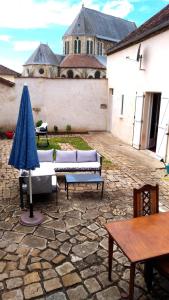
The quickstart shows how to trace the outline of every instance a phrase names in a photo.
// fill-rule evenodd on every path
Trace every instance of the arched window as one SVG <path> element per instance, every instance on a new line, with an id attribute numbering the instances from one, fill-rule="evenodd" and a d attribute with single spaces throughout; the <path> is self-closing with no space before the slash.
<path id="1" fill-rule="evenodd" d="M 61 78 L 65 78 L 67 77 L 63 74 L 62 76 L 61 74 Z"/>
<path id="2" fill-rule="evenodd" d="M 81 40 L 77 39 L 74 41 L 74 53 L 76 54 L 80 54 L 81 52 Z"/>
<path id="3" fill-rule="evenodd" d="M 93 54 L 93 41 L 87 40 L 87 54 Z"/>
<path id="4" fill-rule="evenodd" d="M 93 41 L 91 41 L 90 44 L 90 54 L 93 54 Z"/>
<path id="5" fill-rule="evenodd" d="M 97 55 L 103 55 L 103 43 L 101 42 L 97 42 Z"/>
<path id="6" fill-rule="evenodd" d="M 100 79 L 100 71 L 96 71 L 95 73 L 95 77 L 96 79 Z"/>
<path id="7" fill-rule="evenodd" d="M 89 45 L 90 41 L 87 40 L 87 54 L 89 54 Z"/>
<path id="8" fill-rule="evenodd" d="M 76 52 L 80 54 L 81 52 L 81 40 L 78 40 L 78 52 Z"/>
<path id="9" fill-rule="evenodd" d="M 78 75 L 75 76 L 76 79 L 80 79 L 80 76 Z"/>
<path id="10" fill-rule="evenodd" d="M 100 55 L 103 55 L 103 43 L 101 41 L 100 46 Z"/>
<path id="11" fill-rule="evenodd" d="M 74 52 L 76 55 L 77 51 L 77 40 L 75 40 L 74 43 Z"/>
<path id="12" fill-rule="evenodd" d="M 65 41 L 65 54 L 69 54 L 69 41 Z"/>
<path id="13" fill-rule="evenodd" d="M 73 71 L 72 70 L 68 70 L 67 75 L 68 78 L 73 78 Z"/>
<path id="14" fill-rule="evenodd" d="M 89 79 L 93 79 L 93 76 L 91 75 L 87 78 Z"/>

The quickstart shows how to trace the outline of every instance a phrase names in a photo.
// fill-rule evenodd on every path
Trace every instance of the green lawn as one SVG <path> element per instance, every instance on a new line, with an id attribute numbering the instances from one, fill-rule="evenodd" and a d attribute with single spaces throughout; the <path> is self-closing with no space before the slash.
<path id="1" fill-rule="evenodd" d="M 71 145 L 76 149 L 83 150 L 91 150 L 92 148 L 88 145 L 86 141 L 84 141 L 81 137 L 77 137 L 68 136 L 64 137 L 48 137 L 49 143 L 48 147 L 46 144 L 46 139 L 40 138 L 38 145 L 38 149 L 56 149 L 60 150 L 61 148 L 59 144 L 57 143 L 67 143 Z M 103 158 L 103 166 L 104 168 L 108 168 L 112 167 L 112 162 L 104 157 Z"/>

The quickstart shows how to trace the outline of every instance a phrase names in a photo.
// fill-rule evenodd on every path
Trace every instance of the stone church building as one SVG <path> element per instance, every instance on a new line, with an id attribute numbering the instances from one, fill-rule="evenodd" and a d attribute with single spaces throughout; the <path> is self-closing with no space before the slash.
<path id="1" fill-rule="evenodd" d="M 83 5 L 80 12 L 65 33 L 63 37 L 63 55 L 54 54 L 47 44 L 40 44 L 39 46 L 23 66 L 23 71 L 22 76 L 28 77 L 67 78 L 106 78 L 106 51 L 120 41 L 136 28 L 135 23 L 116 17 L 102 13 L 98 11 L 86 8 Z"/>

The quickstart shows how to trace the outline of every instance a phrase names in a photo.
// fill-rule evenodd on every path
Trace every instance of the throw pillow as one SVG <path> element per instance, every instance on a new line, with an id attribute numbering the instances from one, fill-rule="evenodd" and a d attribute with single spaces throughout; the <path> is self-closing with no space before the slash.
<path id="1" fill-rule="evenodd" d="M 77 162 L 93 162 L 97 161 L 97 154 L 96 150 L 77 150 Z"/>
<path id="2" fill-rule="evenodd" d="M 50 149 L 52 150 L 39 150 L 37 151 L 38 153 L 39 162 L 53 162 L 53 153 L 54 149 Z"/>
<path id="3" fill-rule="evenodd" d="M 67 163 L 74 162 L 72 163 L 76 162 L 76 150 L 70 150 L 66 151 L 62 150 L 57 150 L 56 153 L 56 162 L 63 163 Z"/>

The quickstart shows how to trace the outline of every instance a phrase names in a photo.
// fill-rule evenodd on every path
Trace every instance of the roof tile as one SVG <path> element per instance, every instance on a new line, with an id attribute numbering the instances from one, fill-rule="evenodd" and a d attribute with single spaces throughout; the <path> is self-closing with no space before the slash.
<path id="1" fill-rule="evenodd" d="M 102 69 L 106 69 L 106 67 L 100 62 L 99 62 L 95 56 L 79 54 L 75 54 L 73 55 L 69 55 L 64 58 L 60 65 L 61 68 L 87 68 Z"/>
<path id="2" fill-rule="evenodd" d="M 12 75 L 16 77 L 20 76 L 21 74 L 4 66 L 2 65 L 0 65 L 0 75 Z"/>
<path id="3" fill-rule="evenodd" d="M 163 29 L 164 27 L 168 28 L 169 26 L 169 5 L 168 5 L 165 7 L 156 14 L 153 16 L 134 31 L 129 34 L 128 36 L 118 43 L 113 47 L 110 48 L 107 52 L 108 56 L 109 55 L 111 54 L 127 47 L 131 44 L 135 44 L 136 43 L 142 39 L 143 40 L 147 38 L 149 36 L 153 34 L 155 34 L 154 35 L 158 33 L 160 29 Z"/>

